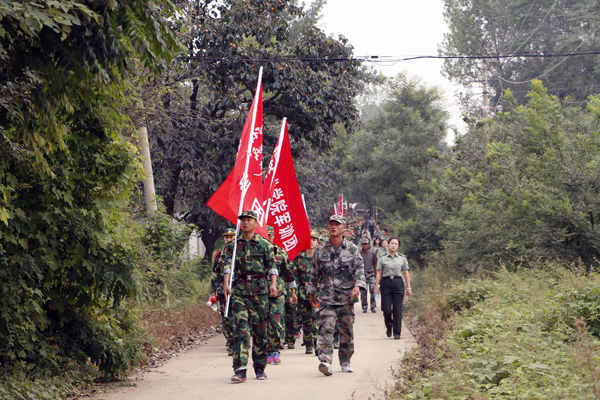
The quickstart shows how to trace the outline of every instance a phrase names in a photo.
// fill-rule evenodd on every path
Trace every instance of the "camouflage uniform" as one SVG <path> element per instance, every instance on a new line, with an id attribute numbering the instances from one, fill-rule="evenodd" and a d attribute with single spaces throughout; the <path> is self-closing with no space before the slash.
<path id="1" fill-rule="evenodd" d="M 235 261 L 234 282 L 232 288 L 232 307 L 234 323 L 233 345 L 234 349 L 233 360 L 233 368 L 235 372 L 247 369 L 251 332 L 252 334 L 252 351 L 253 367 L 265 369 L 267 362 L 267 327 L 268 293 L 271 275 L 278 275 L 272 245 L 269 241 L 255 234 L 248 242 L 242 237 L 238 237 Z M 230 266 L 235 242 L 230 242 L 227 247 L 224 258 L 225 274 L 231 273 Z"/>
<path id="2" fill-rule="evenodd" d="M 283 319 L 284 307 L 285 300 L 287 296 L 288 290 L 296 287 L 290 261 L 286 251 L 276 245 L 272 245 L 275 256 L 275 265 L 279 274 L 277 281 L 277 297 L 269 297 L 268 326 L 268 353 L 279 353 L 280 345 L 284 339 L 284 323 Z M 287 289 L 284 281 L 284 277 L 287 284 Z"/>
<path id="3" fill-rule="evenodd" d="M 317 294 L 317 287 L 320 302 L 318 339 L 317 343 L 319 361 L 331 364 L 332 360 L 334 334 L 336 318 L 339 324 L 340 344 L 338 356 L 342 367 L 350 365 L 350 360 L 354 352 L 353 334 L 354 312 L 353 304 L 359 300 L 351 298 L 352 291 L 355 286 L 366 288 L 363 266 L 363 261 L 359 253 L 358 247 L 344 238 L 337 252 L 329 241 L 318 246 L 315 252 L 308 289 L 308 293 Z"/>
<path id="4" fill-rule="evenodd" d="M 313 344 L 316 340 L 316 334 L 315 313 L 310 302 L 310 296 L 308 292 L 308 286 L 314 257 L 307 254 L 304 250 L 294 260 L 294 276 L 298 286 L 298 299 L 297 308 L 300 315 L 301 323 L 303 331 L 303 341 L 307 350 L 313 350 Z"/>
<path id="5" fill-rule="evenodd" d="M 297 304 L 291 304 L 288 300 L 285 303 L 285 342 L 288 346 L 288 348 L 294 348 L 295 344 L 296 337 L 295 336 L 298 331 L 297 316 Z"/>
<path id="6" fill-rule="evenodd" d="M 226 299 L 223 293 L 223 277 L 224 263 L 223 263 L 226 247 L 225 247 L 215 255 L 211 280 L 210 292 L 217 294 L 219 303 L 221 318 L 222 316 L 222 325 L 221 323 L 222 332 L 226 339 L 226 348 L 231 349 L 232 343 L 233 327 L 232 304 L 230 301 L 229 306 L 228 318 L 223 317 L 225 316 Z"/>

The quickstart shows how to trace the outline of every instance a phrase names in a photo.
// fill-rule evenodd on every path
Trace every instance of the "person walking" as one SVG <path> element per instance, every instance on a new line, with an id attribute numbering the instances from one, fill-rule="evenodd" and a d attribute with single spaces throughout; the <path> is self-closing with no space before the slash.
<path id="1" fill-rule="evenodd" d="M 228 318 L 225 318 L 226 299 L 223 293 L 223 287 L 224 255 L 227 245 L 235 239 L 236 231 L 232 228 L 228 228 L 223 234 L 225 245 L 222 250 L 217 252 L 214 257 L 213 272 L 211 279 L 210 293 L 211 293 L 210 301 L 218 300 L 220 312 L 222 319 L 222 325 L 221 323 L 222 332 L 226 339 L 226 346 L 228 350 L 228 356 L 233 355 L 232 339 L 233 333 L 233 318 L 231 314 L 231 302 L 229 306 Z"/>
<path id="2" fill-rule="evenodd" d="M 329 240 L 318 246 L 315 251 L 308 289 L 311 305 L 315 307 L 320 307 L 318 323 L 319 327 L 317 344 L 318 348 L 319 371 L 327 376 L 332 375 L 333 341 L 336 319 L 339 323 L 340 341 L 338 356 L 343 372 L 354 372 L 351 363 L 351 358 L 354 352 L 353 331 L 354 316 L 354 305 L 360 293 L 360 288 L 366 288 L 363 261 L 357 246 L 342 237 L 346 222 L 344 216 L 332 215 L 328 219 L 327 229 L 329 233 Z M 318 289 L 319 302 L 315 301 Z"/>
<path id="3" fill-rule="evenodd" d="M 293 306 L 296 302 L 297 298 L 295 291 L 296 285 L 293 274 L 293 269 L 287 253 L 285 250 L 274 244 L 274 227 L 267 226 L 268 235 L 275 255 L 275 265 L 278 271 L 277 288 L 277 296 L 269 296 L 269 306 L 267 315 L 268 335 L 267 362 L 271 364 L 280 364 L 281 360 L 279 350 L 284 341 L 284 306 L 288 292 L 292 292 L 288 302 Z M 287 283 L 287 289 L 284 279 Z"/>
<path id="4" fill-rule="evenodd" d="M 388 247 L 389 243 L 387 239 L 386 241 L 385 239 L 381 241 L 381 246 L 378 251 L 377 254 L 378 259 L 383 255 L 387 253 L 388 251 Z"/>
<path id="5" fill-rule="evenodd" d="M 402 307 L 405 289 L 409 297 L 412 293 L 410 284 L 409 269 L 407 260 L 405 256 L 397 252 L 400 243 L 400 239 L 396 237 L 391 237 L 388 247 L 388 251 L 379 258 L 377 265 L 376 280 L 374 292 L 375 296 L 381 290 L 381 306 L 384 316 L 387 337 L 391 337 L 393 332 L 394 339 L 400 339 L 402 323 Z"/>
<path id="6" fill-rule="evenodd" d="M 367 288 L 360 288 L 361 296 L 361 302 L 363 313 L 367 313 L 368 305 L 368 295 L 370 292 L 370 309 L 374 314 L 376 311 L 376 303 L 373 291 L 376 282 L 375 273 L 375 268 L 377 264 L 377 256 L 370 248 L 369 239 L 363 239 L 362 244 L 362 249 L 360 253 L 363 260 L 365 277 Z"/>
<path id="7" fill-rule="evenodd" d="M 293 262 L 294 277 L 297 282 L 298 288 L 298 297 L 297 310 L 300 316 L 301 323 L 303 334 L 303 340 L 306 354 L 312 354 L 316 341 L 315 313 L 310 301 L 310 296 L 308 292 L 308 288 L 313 262 L 315 250 L 319 242 L 319 236 L 314 230 L 311 234 L 311 248 L 301 252 L 297 255 Z"/>
<path id="8" fill-rule="evenodd" d="M 235 327 L 233 338 L 233 366 L 234 374 L 231 379 L 235 383 L 245 382 L 250 342 L 252 337 L 252 359 L 257 380 L 265 380 L 267 377 L 264 371 L 267 363 L 267 326 L 268 296 L 276 297 L 278 272 L 275 263 L 275 256 L 273 252 L 272 245 L 269 241 L 255 234 L 254 230 L 258 222 L 256 213 L 252 211 L 244 211 L 239 217 L 242 234 L 237 241 L 237 247 L 234 255 L 235 240 L 228 244 L 224 260 L 225 267 L 224 274 L 224 293 L 226 297 L 231 296 L 233 316 Z M 230 286 L 231 263 L 234 258 L 235 268 L 233 287 Z"/>

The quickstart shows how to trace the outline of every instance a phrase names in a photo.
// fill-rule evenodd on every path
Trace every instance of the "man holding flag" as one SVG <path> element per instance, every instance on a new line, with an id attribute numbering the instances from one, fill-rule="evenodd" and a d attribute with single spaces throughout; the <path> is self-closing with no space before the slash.
<path id="1" fill-rule="evenodd" d="M 242 235 L 235 241 L 228 244 L 224 260 L 226 267 L 224 274 L 224 296 L 231 296 L 233 304 L 232 308 L 235 328 L 233 338 L 233 364 L 234 374 L 231 379 L 234 382 L 245 382 L 250 344 L 250 340 L 252 336 L 252 353 L 253 365 L 257 379 L 264 381 L 267 377 L 264 371 L 267 363 L 267 322 L 268 296 L 276 297 L 278 272 L 275 266 L 275 258 L 271 243 L 254 232 L 259 220 L 256 213 L 250 210 L 244 212 L 239 216 Z M 233 289 L 230 285 L 230 279 L 232 259 L 234 263 L 236 272 Z"/>

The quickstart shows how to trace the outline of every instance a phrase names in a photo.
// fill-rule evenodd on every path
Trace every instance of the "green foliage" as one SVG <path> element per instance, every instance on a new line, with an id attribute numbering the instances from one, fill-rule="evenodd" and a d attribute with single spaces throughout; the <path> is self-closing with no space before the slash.
<path id="1" fill-rule="evenodd" d="M 407 354 L 391 397 L 410 399 L 446 399 L 489 398 L 526 399 L 553 398 L 594 399 L 600 392 L 597 363 L 600 356 L 600 347 L 597 340 L 589 334 L 593 328 L 579 319 L 572 327 L 558 321 L 551 330 L 543 323 L 549 311 L 561 309 L 565 301 L 559 293 L 571 292 L 594 301 L 589 288 L 598 286 L 598 276 L 581 276 L 581 269 L 568 269 L 558 264 L 537 264 L 535 269 L 512 272 L 501 270 L 491 278 L 463 281 L 454 280 L 454 288 L 440 292 L 438 285 L 425 284 L 434 281 L 432 274 L 443 280 L 447 272 L 429 268 L 415 273 L 412 285 L 415 289 L 408 315 L 416 318 L 418 348 Z M 453 314 L 449 322 L 453 328 L 445 330 L 443 336 L 434 341 L 422 336 L 424 331 L 428 335 L 443 318 L 449 303 L 459 297 L 465 297 L 470 305 Z M 438 361 L 433 363 L 427 361 L 434 353 Z M 433 299 L 439 306 L 430 306 Z"/>
<path id="2" fill-rule="evenodd" d="M 454 312 L 455 311 L 468 310 L 478 303 L 485 300 L 488 295 L 488 292 L 486 288 L 482 286 L 480 282 L 474 281 L 469 284 L 461 287 L 459 291 L 455 292 L 448 296 L 448 303 Z"/>
<path id="3" fill-rule="evenodd" d="M 33 152 L 36 161 L 51 178 L 54 173 L 48 166 L 43 154 L 65 148 L 64 138 L 70 128 L 61 117 L 61 109 L 71 114 L 80 102 L 88 108 L 98 108 L 97 112 L 106 112 L 107 98 L 103 104 L 97 104 L 97 94 L 102 93 L 118 98 L 122 92 L 122 84 L 131 73 L 132 59 L 138 57 L 152 73 L 158 73 L 162 60 L 171 61 L 173 49 L 184 49 L 173 32 L 166 27 L 165 20 L 174 10 L 168 1 L 163 3 L 164 16 L 158 10 L 156 1 L 117 2 L 113 1 L 83 2 L 74 0 L 60 1 L 21 1 L 3 0 L 0 5 L 0 125 L 5 127 L 9 140 Z"/>
<path id="4" fill-rule="evenodd" d="M 53 171 L 54 179 L 37 170 L 30 158 L 7 157 L 1 160 L 0 177 L 28 183 L 13 191 L 7 209 L 9 217 L 0 232 L 2 241 L 0 273 L 4 282 L 0 296 L 1 314 L 0 335 L 5 346 L 0 352 L 1 363 L 8 364 L 21 360 L 31 362 L 41 361 L 50 351 L 48 345 L 57 345 L 59 354 L 84 362 L 89 357 L 105 371 L 124 368 L 123 360 L 115 361 L 113 346 L 117 347 L 122 333 L 117 322 L 110 322 L 104 313 L 134 291 L 133 254 L 118 229 L 120 215 L 116 207 L 123 203 L 136 177 L 135 149 L 111 136 L 91 113 L 78 105 L 73 114 L 65 116 L 65 120 L 72 128 L 64 138 L 65 150 L 58 150 L 46 156 L 49 168 Z M 102 354 L 105 349 L 113 354 Z"/>
<path id="5" fill-rule="evenodd" d="M 365 124 L 364 128 L 351 137 L 344 167 L 352 186 L 352 192 L 357 201 L 377 205 L 390 214 L 397 211 L 403 216 L 407 216 L 412 208 L 411 197 L 419 197 L 421 192 L 419 181 L 434 178 L 439 164 L 436 159 L 447 150 L 443 140 L 446 135 L 446 115 L 441 106 L 441 95 L 438 89 L 428 87 L 416 80 L 400 75 L 395 79 L 389 80 L 386 84 L 389 99 L 380 105 L 380 112 Z"/>
<path id="6" fill-rule="evenodd" d="M 138 175 L 137 149 L 123 139 L 121 133 L 131 132 L 132 128 L 113 106 L 122 97 L 127 80 L 135 73 L 134 59 L 152 74 L 159 73 L 161 63 L 170 61 L 181 44 L 165 23 L 174 10 L 169 2 L 139 1 L 4 1 L 0 3 L 0 159 L 0 277 L 3 283 L 0 293 L 0 359 L 3 375 L 23 364 L 29 369 L 59 360 L 59 368 L 72 360 L 84 364 L 91 360 L 105 376 L 119 374 L 129 369 L 143 357 L 135 329 L 121 309 L 122 301 L 133 294 L 138 283 L 135 267 L 136 256 L 121 228 L 122 210 Z"/>
<path id="7" fill-rule="evenodd" d="M 444 55 L 480 55 L 493 57 L 486 64 L 492 105 L 498 104 L 507 88 L 511 89 L 513 95 L 520 101 L 524 101 L 531 79 L 543 79 L 550 92 L 563 100 L 570 98 L 578 105 L 586 102 L 590 94 L 598 93 L 600 88 L 596 83 L 599 77 L 598 59 L 595 55 L 570 57 L 566 59 L 554 58 L 514 57 L 493 60 L 494 56 L 524 53 L 531 54 L 553 54 L 594 51 L 598 48 L 598 39 L 595 34 L 600 20 L 599 4 L 591 0 L 540 0 L 533 3 L 527 0 L 446 0 L 444 14 L 449 30 L 440 46 L 440 53 Z M 463 108 L 472 115 L 481 108 L 480 94 L 476 94 L 482 78 L 482 61 L 477 59 L 456 59 L 445 61 L 443 70 L 447 77 L 464 86 L 467 92 L 462 95 Z"/>
<path id="8" fill-rule="evenodd" d="M 594 113 L 597 99 L 591 98 L 589 112 L 565 107 L 555 96 L 549 96 L 540 81 L 535 81 L 532 86 L 527 107 L 515 106 L 482 127 L 473 127 L 467 135 L 457 138 L 454 158 L 450 169 L 431 186 L 432 192 L 442 208 L 451 216 L 445 220 L 441 234 L 446 235 L 445 246 L 451 250 L 458 267 L 465 270 L 473 270 L 479 265 L 490 267 L 500 262 L 525 265 L 539 259 L 563 259 L 574 263 L 580 256 L 586 265 L 594 264 L 600 254 L 600 237 L 598 233 L 598 211 L 600 207 L 600 142 L 598 138 L 599 121 Z"/>
<path id="9" fill-rule="evenodd" d="M 193 230 L 193 226 L 179 223 L 164 213 L 163 207 L 161 207 L 161 212 L 156 212 L 149 216 L 142 227 L 141 236 L 141 241 L 144 246 L 149 249 L 152 256 L 155 260 L 162 262 L 167 270 L 177 263 L 183 250 L 189 239 L 189 237 Z"/>
<path id="10" fill-rule="evenodd" d="M 582 320 L 589 328 L 590 333 L 600 339 L 600 284 L 591 281 L 589 284 L 577 289 L 566 295 L 557 295 L 562 304 L 554 310 L 547 310 L 546 319 L 550 329 L 560 323 L 564 323 L 575 329 L 578 320 Z"/>
<path id="11" fill-rule="evenodd" d="M 352 101 L 366 76 L 357 61 L 332 62 L 332 58 L 352 58 L 352 48 L 344 37 L 332 38 L 316 27 L 320 3 L 315 3 L 304 15 L 293 1 L 229 0 L 223 1 L 175 2 L 182 9 L 174 24 L 180 31 L 180 37 L 188 46 L 188 62 L 171 65 L 170 79 L 163 84 L 177 89 L 162 98 L 161 108 L 167 116 L 147 119 L 150 136 L 157 191 L 165 201 L 168 214 L 174 214 L 176 202 L 183 202 L 186 221 L 198 225 L 202 231 L 208 258 L 212 255 L 215 240 L 229 224 L 204 205 L 231 171 L 238 148 L 239 139 L 256 86 L 259 68 L 263 66 L 264 135 L 264 160 L 268 160 L 269 151 L 275 147 L 283 116 L 287 117 L 294 156 L 304 173 L 299 174 L 301 191 L 307 194 L 308 209 L 320 208 L 324 192 L 328 193 L 333 183 L 331 177 L 322 175 L 320 169 L 330 170 L 326 157 L 319 153 L 330 150 L 335 142 L 337 126 L 340 132 L 350 132 L 357 127 L 358 115 Z"/>

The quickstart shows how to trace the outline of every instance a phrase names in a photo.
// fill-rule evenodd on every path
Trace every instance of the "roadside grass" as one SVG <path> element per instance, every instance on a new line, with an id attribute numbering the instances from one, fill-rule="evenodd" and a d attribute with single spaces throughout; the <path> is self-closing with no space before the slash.
<path id="1" fill-rule="evenodd" d="M 407 310 L 407 320 L 417 338 L 418 348 L 406 355 L 401 368 L 396 374 L 396 385 L 388 390 L 387 397 L 393 399 L 573 399 L 599 399 L 600 395 L 600 278 L 596 273 L 589 273 L 580 265 L 566 267 L 557 263 L 540 264 L 527 269 L 509 270 L 502 266 L 495 271 L 479 271 L 467 278 L 454 276 L 449 265 L 439 260 L 419 271 L 413 271 L 412 285 L 415 290 Z"/>
<path id="2" fill-rule="evenodd" d="M 209 277 L 202 280 L 193 279 L 185 266 L 180 269 L 174 269 L 170 272 L 169 281 L 170 303 L 168 307 L 165 301 L 142 302 L 130 301 L 124 303 L 122 308 L 127 311 L 116 311 L 121 327 L 125 333 L 122 340 L 132 346 L 138 354 L 136 363 L 131 367 L 141 367 L 155 354 L 174 350 L 186 342 L 187 337 L 199 332 L 207 332 L 210 328 L 219 324 L 220 316 L 206 305 L 210 284 Z M 80 365 L 64 357 L 58 357 L 43 365 L 22 364 L 5 369 L 0 364 L 0 400 L 30 400 L 75 398 L 86 393 L 94 393 L 96 380 L 105 381 L 108 377 L 101 376 L 96 365 Z M 109 380 L 126 378 L 126 372 L 121 375 L 110 377 Z"/>

